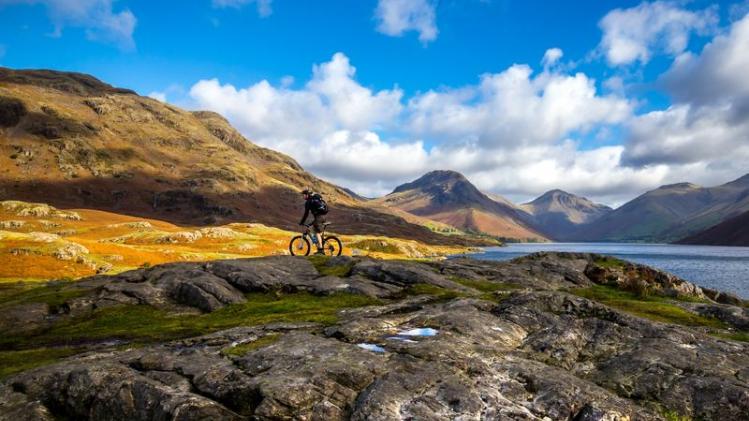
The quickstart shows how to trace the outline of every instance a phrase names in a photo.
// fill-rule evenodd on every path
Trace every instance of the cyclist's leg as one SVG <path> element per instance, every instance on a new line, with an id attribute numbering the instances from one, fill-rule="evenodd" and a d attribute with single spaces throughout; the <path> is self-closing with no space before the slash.
<path id="1" fill-rule="evenodd" d="M 318 251 L 322 249 L 322 236 L 321 234 L 323 230 L 323 224 L 325 221 L 324 215 L 314 215 L 314 219 L 312 224 L 313 230 L 313 235 L 315 235 L 317 239 L 317 245 Z"/>

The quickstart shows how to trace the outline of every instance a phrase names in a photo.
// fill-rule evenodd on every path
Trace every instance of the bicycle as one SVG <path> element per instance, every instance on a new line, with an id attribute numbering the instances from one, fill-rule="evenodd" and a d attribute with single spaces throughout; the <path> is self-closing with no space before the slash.
<path id="1" fill-rule="evenodd" d="M 311 224 L 305 224 L 306 228 L 302 235 L 298 235 L 292 238 L 289 244 L 289 251 L 292 256 L 309 256 L 311 249 L 311 239 L 313 235 L 310 230 Z M 335 236 L 325 236 L 326 227 L 332 223 L 325 222 L 321 233 L 322 243 L 324 254 L 328 256 L 337 256 L 341 255 L 342 249 L 342 242 Z"/>

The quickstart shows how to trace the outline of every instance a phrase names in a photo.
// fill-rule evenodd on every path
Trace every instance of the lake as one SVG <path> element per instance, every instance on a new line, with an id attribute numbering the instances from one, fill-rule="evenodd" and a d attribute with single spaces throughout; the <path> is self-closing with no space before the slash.
<path id="1" fill-rule="evenodd" d="M 491 260 L 507 260 L 541 251 L 586 252 L 610 255 L 626 260 L 651 266 L 671 273 L 696 284 L 710 288 L 734 293 L 749 300 L 749 247 L 734 247 L 624 243 L 518 243 L 509 244 L 505 247 L 494 247 L 486 248 L 484 253 L 473 254 L 469 257 Z"/>

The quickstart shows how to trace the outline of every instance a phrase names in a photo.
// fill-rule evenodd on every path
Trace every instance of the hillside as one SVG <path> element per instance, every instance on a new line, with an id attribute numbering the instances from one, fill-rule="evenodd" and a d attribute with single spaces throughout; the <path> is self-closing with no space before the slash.
<path id="1" fill-rule="evenodd" d="M 749 174 L 734 181 L 715 187 L 703 187 L 688 183 L 681 183 L 663 186 L 645 193 L 595 221 L 580 227 L 573 235 L 574 239 L 588 241 L 636 241 L 667 242 L 677 240 L 701 231 L 723 220 L 749 210 Z"/>
<path id="2" fill-rule="evenodd" d="M 178 226 L 161 220 L 140 218 L 92 209 L 60 210 L 45 204 L 14 201 L 0 201 L 0 287 L 20 281 L 35 282 L 56 279 L 74 279 L 101 273 L 111 274 L 163 263 L 254 257 L 288 254 L 289 241 L 296 233 L 255 223 L 231 223 L 219 226 Z M 384 258 L 417 258 L 434 257 L 467 252 L 465 247 L 429 245 L 417 241 L 374 236 L 341 235 L 344 245 L 343 254 Z"/>
<path id="3" fill-rule="evenodd" d="M 612 211 L 610 207 L 594 203 L 586 198 L 574 195 L 561 190 L 551 190 L 531 202 L 523 204 L 520 208 L 532 215 L 534 223 L 547 234 L 556 240 L 564 240 L 569 238 L 574 230 L 580 225 L 593 222 Z"/>
<path id="4" fill-rule="evenodd" d="M 453 171 L 433 171 L 412 182 L 401 185 L 385 197 L 375 200 L 378 203 L 453 226 L 459 229 L 513 239 L 523 239 L 542 240 L 546 238 L 527 223 L 522 212 L 510 204 L 495 200 L 482 193 L 462 175 Z"/>
<path id="5" fill-rule="evenodd" d="M 678 244 L 716 245 L 749 247 L 749 210 L 740 215 L 726 220 L 706 230 L 677 241 Z"/>
<path id="6" fill-rule="evenodd" d="M 303 204 L 298 191 L 308 185 L 324 194 L 334 208 L 330 216 L 338 232 L 353 234 L 362 233 L 393 236 L 436 243 L 457 243 L 467 241 L 457 236 L 445 237 L 401 218 L 385 207 L 363 202 L 338 187 L 317 178 L 303 169 L 290 157 L 253 144 L 236 131 L 224 118 L 212 112 L 191 112 L 105 84 L 88 75 L 50 71 L 22 71 L 0 68 L 0 200 L 21 200 L 46 203 L 56 207 L 96 209 L 190 225 L 209 225 L 236 222 L 257 222 L 276 227 L 296 230 Z"/>

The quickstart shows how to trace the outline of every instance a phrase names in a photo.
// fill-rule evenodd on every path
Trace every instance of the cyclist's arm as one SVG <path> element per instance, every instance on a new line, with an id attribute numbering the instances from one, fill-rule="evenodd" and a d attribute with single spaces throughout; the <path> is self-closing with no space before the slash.
<path id="1" fill-rule="evenodd" d="M 304 214 L 299 224 L 302 225 L 304 225 L 307 219 L 310 212 L 310 207 L 309 202 L 305 202 L 305 209 Z"/>

